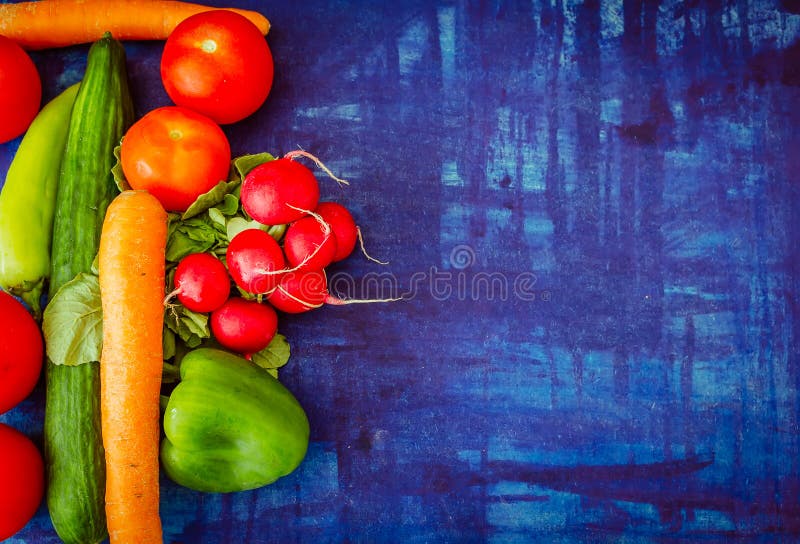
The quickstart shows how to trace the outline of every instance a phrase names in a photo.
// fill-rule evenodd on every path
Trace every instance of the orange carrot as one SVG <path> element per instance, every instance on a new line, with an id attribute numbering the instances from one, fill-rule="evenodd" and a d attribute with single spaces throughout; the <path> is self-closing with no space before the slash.
<path id="1" fill-rule="evenodd" d="M 40 0 L 0 4 L 0 34 L 12 39 L 26 49 L 33 50 L 60 47 L 97 41 L 107 30 L 118 40 L 165 40 L 174 28 L 186 18 L 197 13 L 214 9 L 214 7 L 174 0 Z M 266 35 L 271 23 L 261 14 L 252 10 L 230 9 L 247 17 Z"/>
<path id="2" fill-rule="evenodd" d="M 162 531 L 159 513 L 159 402 L 163 359 L 162 338 L 167 214 L 156 198 L 144 191 L 124 191 L 108 207 L 101 234 L 98 263 L 103 319 L 103 346 L 100 363 L 102 432 L 106 463 L 106 515 L 111 544 L 162 542 Z"/>

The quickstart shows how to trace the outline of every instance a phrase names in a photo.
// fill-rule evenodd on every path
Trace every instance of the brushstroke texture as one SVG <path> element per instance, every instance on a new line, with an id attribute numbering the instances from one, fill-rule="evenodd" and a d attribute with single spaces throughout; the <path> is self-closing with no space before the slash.
<path id="1" fill-rule="evenodd" d="M 328 309 L 283 320 L 282 328 L 293 344 L 293 359 L 280 376 L 308 410 L 312 428 L 309 456 L 296 473 L 265 489 L 227 496 L 202 495 L 162 482 L 164 529 L 168 542 L 530 542 L 688 539 L 773 541 L 800 537 L 800 305 L 800 212 L 800 15 L 793 2 L 750 0 L 622 0 L 327 2 L 313 0 L 302 5 L 235 2 L 237 6 L 264 10 L 274 24 L 269 38 L 276 60 L 275 88 L 263 111 L 229 130 L 235 153 L 310 149 L 353 184 L 345 192 L 323 180 L 323 196 L 349 204 L 364 229 L 370 252 L 392 262 L 378 271 L 396 279 L 401 289 L 418 287 L 406 303 Z M 128 50 L 139 112 L 167 102 L 158 82 L 158 44 L 130 44 Z M 36 54 L 46 84 L 68 85 L 67 74 L 79 73 L 81 55 L 73 51 Z M 2 419 L 40 438 L 41 392 Z M 533 297 L 497 296 L 489 279 L 515 278 L 527 272 Z M 43 508 L 17 542 L 56 542 Z M 376 271 L 375 265 L 355 257 L 335 270 L 358 278 Z M 0 165 L 7 165 L 15 145 L 0 146 Z M 478 297 L 469 287 L 478 273 L 486 279 Z M 432 268 L 444 275 L 435 287 L 428 282 Z M 455 248 L 468 249 L 465 262 L 454 261 Z"/>

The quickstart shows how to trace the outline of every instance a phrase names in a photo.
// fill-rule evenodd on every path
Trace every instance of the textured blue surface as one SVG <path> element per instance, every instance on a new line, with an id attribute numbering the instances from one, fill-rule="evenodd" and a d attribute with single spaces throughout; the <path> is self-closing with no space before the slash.
<path id="1" fill-rule="evenodd" d="M 798 240 L 800 233 L 800 4 L 790 0 L 463 2 L 459 1 L 313 2 L 230 2 L 261 9 L 275 25 L 268 38 L 276 60 L 276 84 L 267 105 L 256 116 L 226 129 L 236 153 L 308 149 L 353 183 L 345 190 L 323 180 L 324 196 L 350 205 L 362 227 L 371 254 L 391 261 L 384 267 L 355 256 L 337 268 L 331 279 L 339 293 L 357 296 L 407 296 L 401 303 L 330 308 L 282 321 L 295 351 L 281 378 L 306 407 L 312 424 L 312 446 L 300 470 L 266 489 L 224 496 L 194 493 L 163 481 L 162 513 L 167 542 L 661 542 L 666 537 L 725 542 L 800 538 L 800 330 Z M 158 79 L 159 43 L 126 44 L 139 114 L 168 102 Z M 35 54 L 49 97 L 81 76 L 85 47 Z M 43 399 L 41 388 L 19 408 L 1 418 L 40 440 Z M 32 523 L 11 542 L 56 542 L 44 506 Z M 16 146 L 0 146 L 0 167 L 4 172 Z"/>

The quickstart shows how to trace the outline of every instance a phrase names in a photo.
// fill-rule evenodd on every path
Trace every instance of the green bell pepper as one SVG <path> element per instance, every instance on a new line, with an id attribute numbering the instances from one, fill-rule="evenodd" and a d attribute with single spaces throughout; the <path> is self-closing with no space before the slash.
<path id="1" fill-rule="evenodd" d="M 165 437 L 161 449 L 161 460 L 166 474 L 178 484 L 203 492 L 235 492 L 264 486 L 293 471 L 304 458 L 308 447 L 309 425 L 305 412 L 292 393 L 270 374 L 243 358 L 218 349 L 201 348 L 188 353 L 182 360 L 180 366 L 181 381 L 170 395 L 164 418 Z"/>

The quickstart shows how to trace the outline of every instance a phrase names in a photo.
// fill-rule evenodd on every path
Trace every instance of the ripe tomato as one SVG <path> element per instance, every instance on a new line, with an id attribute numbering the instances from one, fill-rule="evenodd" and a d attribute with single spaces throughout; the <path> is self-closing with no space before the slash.
<path id="1" fill-rule="evenodd" d="M 4 413 L 14 407 L 29 395 L 37 383 L 41 370 L 43 358 L 43 339 L 38 326 L 23 305 L 7 293 L 0 291 L 0 413 Z"/>
<path id="2" fill-rule="evenodd" d="M 44 486 L 44 466 L 41 453 L 31 440 L 15 429 L 0 422 L 0 541 L 12 536 L 25 526 L 35 514 L 43 498 Z"/>
<path id="3" fill-rule="evenodd" d="M 188 17 L 175 28 L 166 41 L 161 60 L 161 78 L 167 93 L 175 104 L 193 109 L 208 116 L 221 124 L 229 124 L 240 120 L 252 114 L 264 103 L 271 89 L 273 78 L 273 61 L 271 52 L 264 37 L 255 25 L 242 15 L 226 10 L 212 10 Z"/>
<path id="4" fill-rule="evenodd" d="M 0 35 L 0 120 L 0 143 L 8 142 L 24 133 L 38 112 L 41 104 L 42 88 L 40 76 L 33 62 L 26 52 L 15 42 L 8 38 Z"/>
<path id="5" fill-rule="evenodd" d="M 207 117 L 183 107 L 169 106 L 152 110 L 131 126 L 122 140 L 120 158 L 125 177 L 133 189 L 147 190 L 157 198 L 167 211 L 185 211 L 198 197 L 228 177 L 231 155 L 228 139 L 220 127 Z"/>

